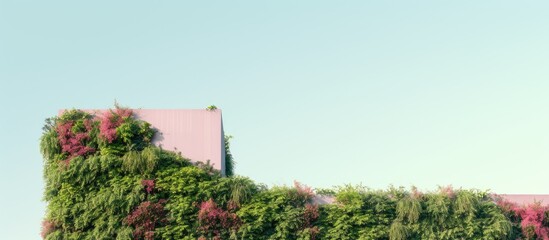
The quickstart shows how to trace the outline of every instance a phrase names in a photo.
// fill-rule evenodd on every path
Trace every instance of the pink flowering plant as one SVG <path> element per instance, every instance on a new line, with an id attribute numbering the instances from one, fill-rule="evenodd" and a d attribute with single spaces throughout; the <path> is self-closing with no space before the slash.
<path id="1" fill-rule="evenodd" d="M 150 145 L 154 135 L 154 131 L 149 123 L 133 118 L 133 110 L 117 106 L 116 108 L 97 115 L 75 109 L 66 111 L 58 117 L 47 119 L 44 129 L 44 134 L 41 140 L 41 150 L 44 156 L 50 160 L 59 160 L 68 166 L 71 160 L 77 157 L 86 157 L 91 156 L 97 153 L 104 155 L 112 154 L 121 156 L 129 151 L 141 150 Z"/>
<path id="2" fill-rule="evenodd" d="M 55 224 L 55 223 L 51 221 L 46 219 L 47 220 L 43 220 L 42 225 L 41 232 L 40 234 L 43 239 L 45 239 L 47 235 L 53 232 L 58 228 Z"/>
<path id="3" fill-rule="evenodd" d="M 147 180 L 142 180 L 141 183 L 144 187 L 147 194 L 151 194 L 153 191 L 155 186 L 155 182 L 154 180 L 146 179 Z"/>
<path id="4" fill-rule="evenodd" d="M 225 239 L 240 228 L 241 222 L 237 215 L 227 210 L 222 209 L 212 198 L 206 201 L 199 204 L 198 219 L 199 229 L 203 235 L 200 237 L 204 238 L 208 237 L 212 239 Z"/>
<path id="5" fill-rule="evenodd" d="M 314 240 L 316 239 L 320 231 L 318 226 L 313 225 L 318 219 L 320 215 L 318 205 L 314 204 L 311 204 L 307 203 L 304 207 L 303 215 L 302 217 L 303 219 L 301 227 L 302 232 L 306 233 L 307 234 L 309 239 Z"/>
<path id="6" fill-rule="evenodd" d="M 166 200 L 162 199 L 157 202 L 146 201 L 142 202 L 139 206 L 126 217 L 125 223 L 133 227 L 134 228 L 133 235 L 135 240 L 143 239 L 148 240 L 153 240 L 154 238 L 155 228 L 163 225 L 167 223 L 166 212 L 164 209 L 164 207 Z"/>
<path id="7" fill-rule="evenodd" d="M 521 205 L 509 201 L 497 196 L 495 198 L 498 205 L 506 214 L 511 221 L 520 228 L 522 235 L 525 239 L 531 239 L 535 240 L 540 239 L 545 240 L 549 240 L 549 221 L 548 217 L 549 213 L 549 205 L 543 205 L 539 202 L 523 205 Z"/>
<path id="8" fill-rule="evenodd" d="M 102 153 L 109 154 L 120 155 L 128 151 L 136 151 L 141 150 L 151 143 L 154 133 L 149 123 L 137 120 L 133 116 L 133 110 L 124 108 L 118 107 L 116 109 L 107 111 L 103 115 L 99 117 L 99 139 Z"/>
<path id="9" fill-rule="evenodd" d="M 299 181 L 294 181 L 294 188 L 290 189 L 288 193 L 291 201 L 297 206 L 301 206 L 311 201 L 315 195 L 311 187 L 305 185 L 298 182 Z"/>
<path id="10" fill-rule="evenodd" d="M 117 128 L 133 115 L 133 111 L 130 109 L 121 108 L 117 108 L 106 112 L 100 117 L 100 132 L 99 136 L 108 143 L 112 143 L 117 137 Z"/>
<path id="11" fill-rule="evenodd" d="M 69 163 L 72 158 L 80 156 L 84 157 L 95 152 L 97 148 L 97 142 L 94 137 L 94 128 L 96 125 L 93 119 L 93 116 L 84 112 L 76 110 L 70 110 L 63 114 L 56 123 L 55 128 L 54 128 L 60 148 L 62 157 L 65 163 Z"/>

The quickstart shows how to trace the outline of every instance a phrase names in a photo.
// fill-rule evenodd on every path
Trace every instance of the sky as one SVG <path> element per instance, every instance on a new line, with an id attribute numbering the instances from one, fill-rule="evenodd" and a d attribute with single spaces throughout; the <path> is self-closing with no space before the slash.
<path id="1" fill-rule="evenodd" d="M 222 109 L 225 132 L 234 136 L 231 149 L 236 161 L 236 173 L 268 185 L 290 185 L 295 180 L 313 187 L 324 188 L 349 184 L 362 184 L 377 190 L 393 186 L 416 187 L 428 191 L 445 185 L 503 193 L 549 193 L 547 178 L 549 170 L 549 20 L 547 1 L 219 1 L 52 1 L 0 0 L 0 101 L 1 107 L 0 136 L 0 231 L 4 239 L 39 239 L 40 223 L 44 215 L 42 161 L 38 145 L 44 119 L 65 108 L 111 108 L 115 100 L 132 108 L 167 109 L 200 109 L 213 104 Z"/>

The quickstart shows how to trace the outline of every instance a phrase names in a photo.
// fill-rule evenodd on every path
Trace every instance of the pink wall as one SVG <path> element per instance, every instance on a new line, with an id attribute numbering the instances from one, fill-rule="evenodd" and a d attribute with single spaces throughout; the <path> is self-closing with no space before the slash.
<path id="1" fill-rule="evenodd" d="M 157 131 L 153 140 L 154 144 L 168 150 L 179 152 L 185 157 L 190 159 L 194 162 L 199 161 L 205 162 L 209 159 L 213 167 L 225 173 L 225 155 L 224 136 L 222 122 L 222 114 L 221 110 L 183 109 L 163 110 L 157 109 L 134 109 L 134 116 L 139 119 L 149 122 Z M 83 110 L 99 116 L 106 110 Z M 64 110 L 59 110 L 60 115 Z"/>
<path id="2" fill-rule="evenodd" d="M 138 109 L 134 111 L 136 118 L 149 122 L 158 131 L 153 140 L 154 144 L 161 147 L 166 150 L 170 150 L 180 152 L 186 157 L 194 161 L 199 161 L 206 162 L 208 159 L 212 165 L 223 173 L 225 169 L 224 162 L 224 136 L 222 125 L 222 115 L 220 109 L 210 111 L 197 109 L 189 110 L 160 110 Z"/>
<path id="3" fill-rule="evenodd" d="M 524 204 L 526 205 L 531 204 L 537 202 L 541 202 L 542 205 L 549 205 L 549 195 L 545 195 L 537 194 L 539 195 L 533 194 L 501 194 L 500 196 L 512 202 L 519 204 Z"/>

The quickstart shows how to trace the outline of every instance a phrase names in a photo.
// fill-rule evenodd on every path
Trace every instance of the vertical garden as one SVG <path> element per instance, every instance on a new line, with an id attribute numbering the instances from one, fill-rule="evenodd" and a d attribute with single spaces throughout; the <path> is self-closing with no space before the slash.
<path id="1" fill-rule="evenodd" d="M 347 186 L 314 190 L 297 182 L 292 186 L 267 187 L 240 176 L 221 177 L 220 173 L 206 163 L 193 163 L 180 154 L 158 148 L 150 143 L 155 133 L 151 125 L 134 117 L 131 109 L 117 107 L 100 114 L 92 114 L 78 110 L 71 110 L 46 121 L 40 143 L 40 149 L 44 159 L 45 200 L 47 205 L 41 233 L 44 239 L 270 239 L 512 239 L 549 239 L 548 207 L 540 204 L 521 206 L 499 199 L 488 192 L 444 187 L 432 192 L 423 193 L 414 189 L 392 188 L 385 190 L 373 190 L 360 186 Z M 318 205 L 315 200 L 319 195 L 332 195 L 335 199 L 334 204 Z M 227 158 L 232 167 L 232 158 L 227 147 Z"/>

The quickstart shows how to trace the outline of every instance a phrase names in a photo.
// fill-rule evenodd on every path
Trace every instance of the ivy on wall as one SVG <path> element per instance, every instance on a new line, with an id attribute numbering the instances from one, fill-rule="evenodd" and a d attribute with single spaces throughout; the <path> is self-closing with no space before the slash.
<path id="1" fill-rule="evenodd" d="M 134 118 L 131 110 L 118 107 L 99 116 L 77 110 L 67 111 L 60 116 L 47 120 L 40 143 L 40 148 L 44 158 L 45 199 L 47 208 L 42 226 L 42 238 L 47 239 L 274 239 L 492 239 L 548 239 L 549 224 L 547 207 L 536 204 L 528 206 L 517 206 L 482 191 L 442 188 L 432 192 L 422 193 L 414 189 L 391 188 L 387 190 L 371 190 L 361 186 L 345 186 L 315 191 L 296 182 L 293 187 L 280 186 L 269 188 L 242 176 L 232 176 L 232 164 L 227 167 L 229 177 L 221 177 L 220 173 L 207 164 L 193 163 L 181 155 L 155 147 L 151 143 L 154 132 L 150 124 Z M 319 193 L 334 195 L 334 204 L 316 205 L 315 198 Z M 232 159 L 226 137 L 226 159 Z"/>

